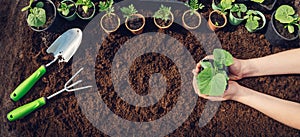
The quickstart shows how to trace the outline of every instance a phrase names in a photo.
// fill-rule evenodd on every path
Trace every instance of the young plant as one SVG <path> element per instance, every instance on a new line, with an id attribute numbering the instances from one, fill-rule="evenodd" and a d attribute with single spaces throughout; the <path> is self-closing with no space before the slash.
<path id="1" fill-rule="evenodd" d="M 228 73 L 226 68 L 233 64 L 233 59 L 232 55 L 228 52 L 222 49 L 216 49 L 212 52 L 214 57 L 213 62 L 207 61 L 201 61 L 201 67 L 204 69 L 197 75 L 196 80 L 197 78 L 197 84 L 201 94 L 203 94 L 211 96 L 219 96 L 223 94 L 226 88 L 229 78 L 227 74 Z"/>
<path id="2" fill-rule="evenodd" d="M 123 14 L 124 18 L 130 18 L 132 15 L 137 13 L 138 12 L 133 5 L 134 4 L 129 5 L 128 7 L 124 7 L 120 8 L 120 9 Z"/>
<path id="3" fill-rule="evenodd" d="M 259 23 L 258 21 L 262 19 L 258 16 L 255 16 L 259 14 L 257 12 L 253 10 L 248 10 L 250 11 L 247 11 L 245 18 L 246 20 L 247 18 L 247 21 L 245 27 L 249 30 L 255 30 L 259 27 Z"/>
<path id="4" fill-rule="evenodd" d="M 42 8 L 44 7 L 44 3 L 42 2 L 38 2 L 36 5 L 36 7 L 32 8 L 31 7 L 32 2 L 30 0 L 29 8 L 28 7 L 28 6 L 22 9 L 22 11 L 25 11 L 29 9 L 29 10 L 30 12 L 27 18 L 27 22 L 29 25 L 30 26 L 36 27 L 40 27 L 44 25 L 45 25 L 46 21 L 46 11 Z"/>
<path id="5" fill-rule="evenodd" d="M 67 5 L 67 3 L 63 2 L 61 2 L 60 5 L 57 10 L 62 13 L 62 15 L 66 16 L 70 13 L 70 9 L 76 5 L 72 4 Z"/>
<path id="6" fill-rule="evenodd" d="M 34 0 L 30 0 L 29 3 L 29 5 L 21 9 L 22 13 L 23 12 L 31 8 L 31 6 Z"/>
<path id="7" fill-rule="evenodd" d="M 112 6 L 114 2 L 113 0 L 109 0 L 104 2 L 102 1 L 100 1 L 99 4 L 99 10 L 100 12 L 104 12 L 105 11 L 108 16 L 112 15 L 110 14 L 114 12 L 114 7 L 112 7 Z"/>
<path id="8" fill-rule="evenodd" d="M 220 4 L 217 6 L 220 7 L 222 13 L 223 12 L 225 14 L 226 14 L 226 10 L 228 10 L 232 8 L 232 2 L 236 1 L 234 0 L 221 0 Z"/>
<path id="9" fill-rule="evenodd" d="M 163 5 L 161 5 L 160 9 L 154 13 L 153 17 L 157 19 L 162 19 L 164 21 L 168 21 L 170 19 L 171 11 L 171 7 L 166 7 Z"/>
<path id="10" fill-rule="evenodd" d="M 257 3 L 263 3 L 265 1 L 263 0 L 250 0 Z"/>
<path id="11" fill-rule="evenodd" d="M 205 7 L 201 2 L 199 5 L 198 0 L 190 0 L 188 3 L 188 1 L 184 4 L 188 7 L 189 7 L 192 12 L 189 14 L 193 15 L 196 11 L 200 9 L 200 10 L 204 8 Z"/>
<path id="12" fill-rule="evenodd" d="M 245 4 L 234 4 L 230 10 L 232 12 L 237 13 L 237 15 L 240 19 L 242 17 L 242 13 L 245 13 L 247 10 L 247 8 Z"/>
<path id="13" fill-rule="evenodd" d="M 88 13 L 88 9 L 93 7 L 92 1 L 90 0 L 78 0 L 76 3 L 77 6 L 82 6 L 82 8 L 84 12 L 84 13 Z"/>
<path id="14" fill-rule="evenodd" d="M 295 29 L 294 26 L 297 26 L 299 31 L 300 29 L 300 23 L 299 25 L 300 18 L 296 13 L 295 15 L 295 11 L 291 6 L 287 5 L 283 5 L 279 7 L 276 11 L 275 15 L 275 19 L 279 21 L 280 23 L 285 24 L 285 28 L 288 28 L 289 33 L 294 33 Z"/>

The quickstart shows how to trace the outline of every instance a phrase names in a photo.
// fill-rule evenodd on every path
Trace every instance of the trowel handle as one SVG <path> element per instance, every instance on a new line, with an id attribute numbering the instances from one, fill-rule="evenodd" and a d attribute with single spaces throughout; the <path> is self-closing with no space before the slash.
<path id="1" fill-rule="evenodd" d="M 39 79 L 44 75 L 46 71 L 46 67 L 43 65 L 38 69 L 30 76 L 24 81 L 10 94 L 10 98 L 14 101 L 17 101 L 25 95 Z"/>
<path id="2" fill-rule="evenodd" d="M 37 99 L 34 101 L 19 107 L 13 110 L 7 114 L 7 119 L 10 121 L 14 121 L 22 118 L 26 116 L 37 109 L 45 105 L 46 103 L 46 98 L 42 97 L 38 99 Z"/>

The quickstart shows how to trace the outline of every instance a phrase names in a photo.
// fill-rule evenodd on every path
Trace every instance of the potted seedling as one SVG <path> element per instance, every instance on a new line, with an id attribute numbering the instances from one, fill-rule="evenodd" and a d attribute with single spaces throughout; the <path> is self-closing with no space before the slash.
<path id="1" fill-rule="evenodd" d="M 229 19 L 230 24 L 234 25 L 238 25 L 245 20 L 244 17 L 246 16 L 247 8 L 245 4 L 234 4 L 230 10 Z"/>
<path id="2" fill-rule="evenodd" d="M 268 10 L 272 10 L 275 5 L 277 1 L 278 0 L 250 0 L 257 3 Z"/>
<path id="3" fill-rule="evenodd" d="M 182 16 L 182 22 L 184 27 L 188 29 L 192 29 L 191 30 L 195 29 L 199 27 L 201 23 L 201 16 L 197 11 L 199 8 L 200 10 L 204 8 L 204 6 L 201 2 L 199 5 L 198 0 L 190 0 L 190 1 L 185 3 L 186 6 L 190 8 L 190 9 L 185 11 Z"/>
<path id="4" fill-rule="evenodd" d="M 201 94 L 212 96 L 222 96 L 228 85 L 229 76 L 228 67 L 233 64 L 233 57 L 228 51 L 221 49 L 214 49 L 213 54 L 214 58 L 209 60 L 204 60 L 200 62 L 201 66 L 201 71 L 196 77 L 197 84 L 196 84 L 198 89 L 199 89 Z"/>
<path id="5" fill-rule="evenodd" d="M 299 25 L 300 18 L 292 7 L 288 5 L 281 5 L 277 10 L 273 12 L 266 34 L 266 38 L 273 44 L 284 44 L 285 42 L 292 41 L 298 38 L 299 37 L 300 23 Z"/>
<path id="6" fill-rule="evenodd" d="M 99 4 L 99 11 L 102 12 L 107 12 L 101 17 L 100 24 L 101 28 L 108 34 L 115 31 L 119 28 L 120 24 L 120 19 L 118 15 L 114 13 L 114 7 L 112 6 L 114 2 L 113 0 L 109 0 L 104 2 L 100 1 Z"/>
<path id="7" fill-rule="evenodd" d="M 266 19 L 264 15 L 264 14 L 259 11 L 253 10 L 248 10 L 246 14 L 245 19 L 248 19 L 245 21 L 247 21 L 245 25 L 246 29 L 250 32 L 254 32 L 260 30 L 264 27 L 266 23 Z"/>
<path id="8" fill-rule="evenodd" d="M 161 29 L 165 29 L 170 27 L 173 23 L 174 21 L 174 17 L 172 12 L 171 11 L 171 7 L 167 7 L 163 5 L 161 5 L 161 7 L 155 12 L 153 16 L 154 22 L 157 27 Z"/>
<path id="9" fill-rule="evenodd" d="M 90 0 L 77 0 L 76 4 L 77 6 L 77 11 L 76 13 L 78 17 L 84 20 L 88 20 L 92 19 L 95 13 L 95 7 L 94 3 Z"/>
<path id="10" fill-rule="evenodd" d="M 215 10 L 210 13 L 209 16 L 208 24 L 211 30 L 216 31 L 216 30 L 224 27 L 227 23 L 227 18 L 226 16 L 227 12 L 226 11 L 230 9 L 231 9 L 232 5 L 232 0 L 221 0 L 220 4 L 218 4 L 218 9 Z"/>
<path id="11" fill-rule="evenodd" d="M 124 7 L 120 8 L 121 12 L 122 12 L 125 19 L 125 24 L 126 28 L 132 32 L 134 34 L 140 34 L 142 32 L 143 28 L 145 25 L 145 17 L 141 14 L 138 13 L 138 12 L 133 5 L 134 4 L 129 5 L 128 7 Z"/>
<path id="12" fill-rule="evenodd" d="M 56 9 L 54 3 L 50 0 L 43 0 L 45 1 L 40 0 L 36 1 L 32 0 L 30 0 L 29 5 L 21 9 L 23 10 L 20 11 L 28 11 L 27 16 L 27 22 L 29 26 L 30 26 L 32 30 L 40 32 L 40 31 L 44 31 L 51 27 L 51 26 L 55 20 L 56 16 Z"/>
<path id="13" fill-rule="evenodd" d="M 221 4 L 225 2 L 225 3 L 229 3 L 229 2 L 230 1 L 231 4 L 232 3 L 236 1 L 234 0 L 216 0 L 212 0 L 212 9 L 215 10 L 220 10 L 224 9 L 224 4 Z"/>
<path id="14" fill-rule="evenodd" d="M 73 21 L 76 17 L 76 10 L 77 8 L 75 2 L 71 0 L 65 0 L 61 1 L 59 5 L 57 10 L 58 10 L 60 16 L 64 18 L 69 21 Z"/>

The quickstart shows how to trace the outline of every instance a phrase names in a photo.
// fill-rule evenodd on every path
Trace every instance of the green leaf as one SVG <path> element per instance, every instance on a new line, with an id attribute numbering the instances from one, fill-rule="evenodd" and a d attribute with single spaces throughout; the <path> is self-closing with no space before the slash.
<path id="1" fill-rule="evenodd" d="M 295 13 L 295 11 L 291 6 L 287 5 L 283 5 L 279 7 L 276 11 L 275 15 L 275 19 L 282 23 L 290 23 L 294 21 L 294 19 L 292 15 L 296 14 Z"/>
<path id="2" fill-rule="evenodd" d="M 208 69 L 204 69 L 202 72 L 201 71 L 197 77 L 197 83 L 201 94 L 203 94 L 213 96 L 219 96 L 223 94 L 226 88 L 227 82 L 226 78 L 224 75 L 224 74 L 219 73 L 215 75 L 213 75 L 213 70 L 209 68 Z"/>
<path id="3" fill-rule="evenodd" d="M 163 5 L 161 5 L 160 9 L 155 12 L 153 16 L 153 17 L 157 19 L 161 19 L 165 21 L 166 21 L 170 20 L 171 14 L 171 7 L 166 7 Z"/>
<path id="4" fill-rule="evenodd" d="M 263 0 L 250 0 L 257 3 L 263 3 L 265 1 Z"/>
<path id="5" fill-rule="evenodd" d="M 212 68 L 212 64 L 208 61 L 201 61 L 200 63 L 202 68 L 203 67 L 204 69 L 208 68 Z"/>
<path id="6" fill-rule="evenodd" d="M 233 64 L 233 57 L 228 51 L 221 49 L 214 49 L 213 53 L 214 57 L 214 61 L 221 64 L 222 65 L 229 66 Z"/>
<path id="7" fill-rule="evenodd" d="M 239 4 L 240 9 L 239 7 L 240 10 L 238 11 L 245 12 L 247 11 L 247 6 L 244 4 Z"/>
<path id="8" fill-rule="evenodd" d="M 43 26 L 46 22 L 46 13 L 44 9 L 35 7 L 35 9 L 34 7 L 31 11 L 30 9 L 30 14 L 28 15 L 27 22 L 30 26 L 39 27 Z"/>
<path id="9" fill-rule="evenodd" d="M 252 31 L 256 30 L 259 26 L 259 24 L 257 20 L 256 19 L 255 21 L 253 16 L 250 16 L 247 20 L 245 27 Z"/>
<path id="10" fill-rule="evenodd" d="M 295 29 L 294 31 L 294 26 L 293 25 L 289 25 L 287 26 L 289 33 L 294 33 Z"/>
<path id="11" fill-rule="evenodd" d="M 41 8 L 45 7 L 44 6 L 44 3 L 40 1 L 40 3 L 39 1 L 36 5 L 36 7 Z"/>
<path id="12" fill-rule="evenodd" d="M 134 4 L 129 5 L 128 7 L 124 7 L 120 8 L 121 11 L 124 17 L 124 18 L 128 18 L 132 15 L 137 13 L 137 11 L 133 5 Z"/>
<path id="13" fill-rule="evenodd" d="M 30 0 L 29 3 L 29 5 L 21 9 L 22 12 L 28 10 L 30 7 L 31 9 L 31 6 L 34 0 Z"/>
<path id="14" fill-rule="evenodd" d="M 220 5 L 221 8 L 223 12 L 229 9 L 231 9 L 232 5 L 232 0 L 221 0 Z"/>

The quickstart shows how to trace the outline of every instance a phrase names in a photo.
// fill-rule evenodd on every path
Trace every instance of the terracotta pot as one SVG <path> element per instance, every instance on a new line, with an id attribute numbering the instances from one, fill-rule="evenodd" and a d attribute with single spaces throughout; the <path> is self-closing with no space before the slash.
<path id="1" fill-rule="evenodd" d="M 129 18 L 126 18 L 125 23 L 126 28 L 132 32 L 134 34 L 140 34 L 142 32 L 145 25 L 145 17 L 141 14 L 134 14 L 130 16 L 135 16 L 142 19 L 143 23 L 141 27 L 137 29 L 131 29 L 128 25 Z"/>
<path id="2" fill-rule="evenodd" d="M 197 16 L 199 20 L 198 24 L 195 26 L 191 26 L 187 24 L 184 18 L 186 15 L 191 13 L 192 11 L 193 10 L 188 10 L 184 12 L 182 16 L 182 22 L 184 27 L 188 29 L 193 30 L 197 28 L 201 25 L 201 16 L 196 10 L 195 14 L 194 12 L 192 16 Z"/>
<path id="3" fill-rule="evenodd" d="M 174 16 L 172 12 L 170 12 L 171 17 L 171 21 L 170 24 L 166 25 L 168 26 L 163 26 L 159 25 L 156 21 L 156 18 L 153 18 L 155 24 L 158 28 L 163 29 L 169 28 L 173 23 L 174 21 Z"/>
<path id="4" fill-rule="evenodd" d="M 209 15 L 208 25 L 211 30 L 214 31 L 215 31 L 221 28 L 225 27 L 225 26 L 227 23 L 227 18 L 225 14 L 218 10 L 213 10 L 215 11 L 212 11 Z M 221 16 L 225 19 L 225 23 L 224 24 L 220 26 L 216 26 L 216 25 L 212 23 L 211 18 L 212 13 L 216 13 L 215 12 L 221 15 L 223 15 Z"/>
<path id="5" fill-rule="evenodd" d="M 107 33 L 109 34 L 110 33 L 115 31 L 119 28 L 120 24 L 120 19 L 118 15 L 114 13 L 111 13 L 110 16 L 111 17 L 108 17 L 108 14 L 104 14 L 101 18 L 100 23 L 101 28 Z M 112 29 L 105 28 L 103 24 L 103 20 L 106 18 L 108 18 L 112 17 L 113 17 L 117 18 L 118 22 L 117 21 L 117 26 Z"/>

